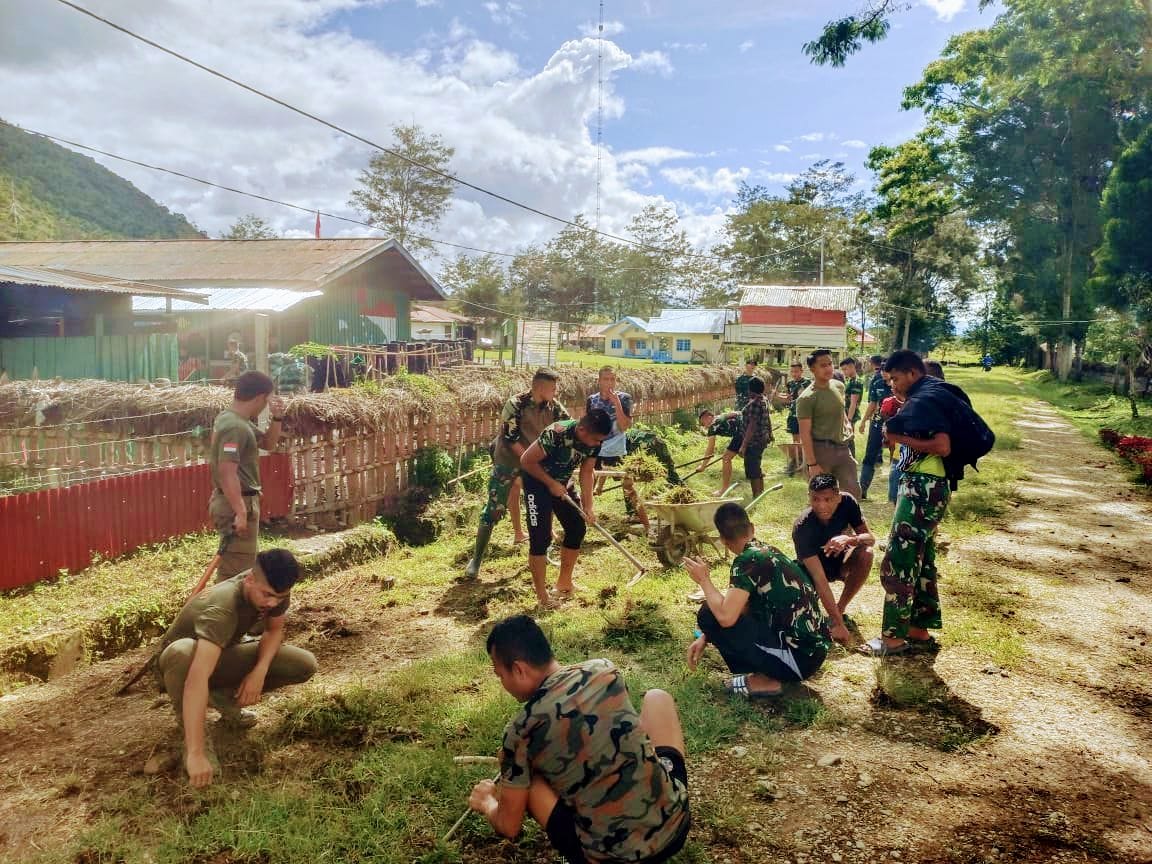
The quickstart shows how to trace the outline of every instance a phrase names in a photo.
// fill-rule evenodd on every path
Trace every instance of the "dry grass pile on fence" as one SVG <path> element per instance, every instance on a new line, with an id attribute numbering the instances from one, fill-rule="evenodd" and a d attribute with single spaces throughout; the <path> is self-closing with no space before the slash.
<path id="1" fill-rule="evenodd" d="M 197 427 L 209 429 L 216 414 L 232 401 L 229 389 L 211 385 L 142 385 L 92 380 L 60 382 L 19 382 L 0 386 L 0 428 L 63 427 L 84 424 L 87 430 L 142 435 L 176 434 Z M 285 430 L 289 435 L 308 436 L 333 430 L 364 431 L 398 429 L 414 414 L 454 417 L 464 412 L 499 410 L 510 395 L 529 389 L 533 370 L 505 370 L 482 367 L 459 367 L 430 375 L 402 375 L 351 388 L 294 396 L 287 400 Z M 617 387 L 630 393 L 636 401 L 669 398 L 724 388 L 739 372 L 733 367 L 620 369 Z M 558 398 L 574 411 L 597 387 L 597 372 L 590 369 L 563 369 L 559 374 Z"/>

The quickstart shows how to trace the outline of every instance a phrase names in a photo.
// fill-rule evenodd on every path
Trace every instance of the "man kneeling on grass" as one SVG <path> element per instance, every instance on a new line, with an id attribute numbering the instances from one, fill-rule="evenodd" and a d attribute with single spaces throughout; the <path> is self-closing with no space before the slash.
<path id="1" fill-rule="evenodd" d="M 809 480 L 809 506 L 794 522 L 792 536 L 797 558 L 805 567 L 830 621 L 830 633 L 837 641 L 846 644 L 852 641 L 850 630 L 856 627 L 847 614 L 847 606 L 867 580 L 872 568 L 874 537 L 870 532 L 859 505 L 852 496 L 841 491 L 834 475 L 825 472 Z M 834 598 L 829 582 L 843 581 L 843 588 L 838 601 Z"/>
<path id="2" fill-rule="evenodd" d="M 506 691 L 525 704 L 504 729 L 499 784 L 486 779 L 474 786 L 468 805 L 485 816 L 499 834 L 512 838 L 519 834 L 526 811 L 544 828 L 553 846 L 569 863 L 665 862 L 683 848 L 690 825 L 683 733 L 675 704 L 668 692 L 649 689 L 637 716 L 620 673 L 608 660 L 597 659 L 567 666 L 559 665 L 543 632 L 531 617 L 520 615 L 500 621 L 489 634 L 486 647 L 495 673 Z"/>
<path id="3" fill-rule="evenodd" d="M 222 724 L 235 728 L 248 728 L 256 723 L 254 715 L 242 709 L 259 701 L 264 692 L 309 680 L 317 671 L 316 657 L 306 650 L 283 644 L 285 615 L 290 601 L 290 591 L 299 576 L 299 566 L 291 552 L 280 548 L 258 553 L 255 566 L 202 592 L 186 604 L 161 640 L 162 649 L 155 666 L 161 685 L 167 691 L 183 733 L 185 766 L 193 787 L 209 786 L 218 767 L 205 727 L 208 702 L 220 712 Z M 259 642 L 242 642 L 246 634 L 260 621 L 265 625 Z"/>
<path id="4" fill-rule="evenodd" d="M 730 585 L 723 594 L 712 583 L 707 562 L 687 557 L 684 562 L 692 579 L 704 590 L 705 600 L 696 618 L 701 635 L 687 649 L 688 667 L 694 670 L 709 641 L 716 645 L 730 671 L 736 673 L 726 687 L 729 693 L 751 699 L 776 697 L 782 692 L 782 682 L 804 680 L 820 669 L 831 643 L 829 630 L 819 608 L 819 600 L 809 580 L 799 566 L 780 551 L 757 540 L 747 513 L 739 504 L 727 503 L 717 509 L 714 523 L 726 547 L 736 555 L 730 567 Z"/>

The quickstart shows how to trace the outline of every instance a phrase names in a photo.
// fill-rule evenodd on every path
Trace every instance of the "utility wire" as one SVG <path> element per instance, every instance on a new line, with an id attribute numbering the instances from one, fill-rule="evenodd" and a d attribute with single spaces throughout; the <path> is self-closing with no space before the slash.
<path id="1" fill-rule="evenodd" d="M 333 122 L 303 109 L 176 51 L 110 20 L 70 0 L 56 0 L 61 4 L 95 20 L 136 40 L 257 96 L 322 125 L 336 132 L 403 161 L 433 175 L 528 212 L 573 228 L 592 233 L 635 247 L 666 254 L 675 254 L 704 259 L 720 260 L 721 256 L 702 253 L 679 253 L 603 231 L 545 211 L 411 158 L 400 152 L 384 146 Z"/>

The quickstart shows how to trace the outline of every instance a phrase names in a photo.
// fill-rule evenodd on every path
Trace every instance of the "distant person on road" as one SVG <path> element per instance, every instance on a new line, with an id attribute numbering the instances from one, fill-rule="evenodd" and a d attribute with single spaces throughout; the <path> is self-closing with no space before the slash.
<path id="1" fill-rule="evenodd" d="M 726 688 L 729 694 L 749 699 L 773 698 L 782 694 L 783 682 L 804 680 L 814 674 L 824 662 L 830 645 L 830 635 L 814 589 L 800 566 L 780 551 L 757 540 L 753 526 L 744 507 L 732 502 L 719 506 L 713 521 L 726 548 L 735 555 L 730 568 L 730 584 L 723 593 L 712 583 L 708 562 L 692 558 L 684 558 L 690 577 L 702 588 L 705 600 L 696 617 L 701 635 L 688 647 L 687 660 L 689 668 L 694 670 L 708 643 L 715 644 L 733 676 Z"/>
<path id="2" fill-rule="evenodd" d="M 857 476 L 857 464 L 848 447 L 848 427 L 845 398 L 845 385 L 832 379 L 835 369 L 830 350 L 818 349 L 808 355 L 807 364 L 814 381 L 797 399 L 797 415 L 804 458 L 810 478 L 822 473 L 830 473 L 836 476 L 841 489 L 858 499 L 860 492 Z"/>
<path id="3" fill-rule="evenodd" d="M 683 848 L 691 825 L 683 732 L 674 699 L 662 690 L 648 690 L 637 714 L 622 676 L 609 660 L 595 659 L 561 667 L 539 625 L 528 616 L 513 616 L 494 625 L 485 647 L 503 688 L 523 704 L 504 730 L 498 783 L 485 779 L 473 787 L 468 806 L 486 817 L 496 831 L 509 839 L 519 836 L 525 815 L 531 815 L 545 832 L 554 850 L 570 864 L 617 864 L 667 861 Z"/>
<path id="4" fill-rule="evenodd" d="M 154 670 L 173 707 L 183 735 L 184 763 L 192 787 L 208 786 L 219 768 L 205 725 L 208 705 L 217 709 L 223 726 L 234 730 L 248 728 L 256 723 L 256 716 L 243 708 L 257 703 L 265 692 L 309 680 L 317 670 L 316 658 L 307 650 L 284 644 L 286 614 L 292 588 L 300 574 L 299 565 L 289 550 L 275 549 L 260 552 L 251 570 L 208 588 L 187 603 L 161 639 L 161 649 Z M 244 641 L 245 634 L 261 623 L 264 631 L 258 642 Z"/>
<path id="5" fill-rule="evenodd" d="M 838 642 L 847 643 L 853 639 L 850 630 L 858 630 L 847 614 L 848 605 L 866 582 L 871 572 L 875 539 L 869 529 L 858 503 L 849 495 L 840 491 L 835 476 L 821 473 L 809 481 L 809 507 L 799 515 L 793 526 L 792 537 L 797 559 L 806 569 L 830 621 L 830 633 Z M 838 601 L 832 594 L 830 582 L 843 581 L 843 587 Z"/>
<path id="6" fill-rule="evenodd" d="M 883 463 L 883 427 L 884 419 L 880 409 L 884 400 L 892 395 L 891 388 L 884 375 L 883 370 L 884 357 L 878 354 L 871 357 L 872 374 L 868 382 L 867 393 L 867 406 L 861 421 L 867 429 L 867 437 L 864 457 L 861 464 L 860 480 L 861 500 L 866 500 L 877 467 Z"/>
<path id="7" fill-rule="evenodd" d="M 280 440 L 284 410 L 284 400 L 273 394 L 274 384 L 270 377 L 258 371 L 246 371 L 238 378 L 235 385 L 233 403 L 215 418 L 211 436 L 208 461 L 214 488 L 209 503 L 210 520 L 221 539 L 221 555 L 216 574 L 217 581 L 222 581 L 251 568 L 254 564 L 259 545 L 261 487 L 259 458 L 260 450 L 274 451 Z M 272 415 L 267 431 L 261 432 L 254 421 L 267 407 Z"/>

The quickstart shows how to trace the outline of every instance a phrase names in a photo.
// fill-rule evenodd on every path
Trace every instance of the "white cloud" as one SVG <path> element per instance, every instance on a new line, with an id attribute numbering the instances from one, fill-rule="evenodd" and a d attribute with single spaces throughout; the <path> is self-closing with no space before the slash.
<path id="1" fill-rule="evenodd" d="M 752 40 L 746 40 L 738 45 L 738 50 L 742 53 L 746 53 L 754 47 L 756 43 Z"/>
<path id="2" fill-rule="evenodd" d="M 776 144 L 773 148 L 775 152 L 779 152 L 786 153 L 791 152 L 791 147 L 785 144 Z"/>
<path id="3" fill-rule="evenodd" d="M 663 146 L 654 146 L 628 151 L 624 151 L 616 154 L 617 161 L 621 163 L 640 163 L 648 165 L 656 165 L 669 161 L 696 157 L 700 155 L 694 152 L 676 148 Z"/>
<path id="4" fill-rule="evenodd" d="M 708 43 L 704 42 L 697 43 L 691 42 L 677 42 L 664 42 L 663 47 L 671 51 L 681 51 L 693 53 L 698 53 L 706 51 L 708 47 Z"/>
<path id="5" fill-rule="evenodd" d="M 604 22 L 603 36 L 607 37 L 622 34 L 626 29 L 625 25 L 619 20 L 608 20 Z M 588 21 L 580 26 L 579 31 L 582 36 L 589 37 L 596 37 L 598 34 L 598 22 Z"/>
<path id="6" fill-rule="evenodd" d="M 966 0 L 921 0 L 922 4 L 932 9 L 936 14 L 938 19 L 944 21 L 950 21 L 966 7 Z"/>
<path id="7" fill-rule="evenodd" d="M 617 119 L 628 109 L 615 84 L 622 76 L 672 70 L 667 55 L 657 51 L 630 55 L 610 40 L 575 39 L 556 47 L 545 63 L 528 67 L 514 54 L 481 39 L 458 21 L 401 53 L 391 53 L 342 29 L 324 29 L 329 16 L 364 0 L 248 0 L 240 4 L 199 0 L 157 0 L 145 5 L 122 1 L 110 18 L 380 144 L 390 144 L 392 126 L 415 122 L 456 148 L 451 168 L 459 177 L 565 219 L 594 210 L 597 154 L 590 126 L 597 114 L 597 51 L 603 49 L 604 116 Z M 205 74 L 62 7 L 37 0 L 4 0 L 6 26 L 0 28 L 0 80 L 4 80 L 4 117 L 8 121 L 307 207 L 356 218 L 347 201 L 372 149 Z M 748 169 L 707 173 L 668 197 L 649 194 L 648 168 L 688 153 L 656 142 L 628 162 L 606 150 L 602 163 L 601 206 L 603 229 L 619 233 L 645 204 L 667 202 L 681 208 L 707 194 L 730 194 Z M 311 216 L 99 157 L 100 161 L 212 235 L 225 231 L 241 214 L 255 211 L 281 232 L 310 234 Z M 461 187 L 436 237 L 507 252 L 551 237 L 560 225 Z M 324 236 L 364 236 L 368 229 L 324 218 Z"/>
<path id="8" fill-rule="evenodd" d="M 819 142 L 833 138 L 835 136 L 822 132 L 812 132 L 799 136 L 797 140 L 808 142 Z"/>
<path id="9" fill-rule="evenodd" d="M 678 187 L 698 192 L 708 197 L 733 196 L 738 190 L 741 182 L 747 180 L 751 173 L 750 168 L 742 167 L 734 171 L 726 166 L 711 172 L 706 168 L 698 166 L 696 167 L 680 167 L 663 169 L 660 173 L 664 179 Z"/>
<path id="10" fill-rule="evenodd" d="M 867 146 L 866 142 L 858 139 L 851 139 L 841 142 L 841 146 L 856 149 L 865 149 Z"/>
<path id="11" fill-rule="evenodd" d="M 661 51 L 644 51 L 637 54 L 631 67 L 640 70 L 654 72 L 664 77 L 672 76 L 674 69 L 670 59 L 667 54 Z"/>
<path id="12" fill-rule="evenodd" d="M 493 22 L 503 26 L 511 26 L 517 18 L 522 17 L 524 13 L 521 5 L 510 0 L 502 3 L 492 0 L 483 4 L 484 9 L 488 12 Z"/>
<path id="13" fill-rule="evenodd" d="M 796 179 L 799 175 L 795 173 L 787 172 L 758 172 L 754 179 L 758 181 L 786 184 L 791 182 Z"/>

